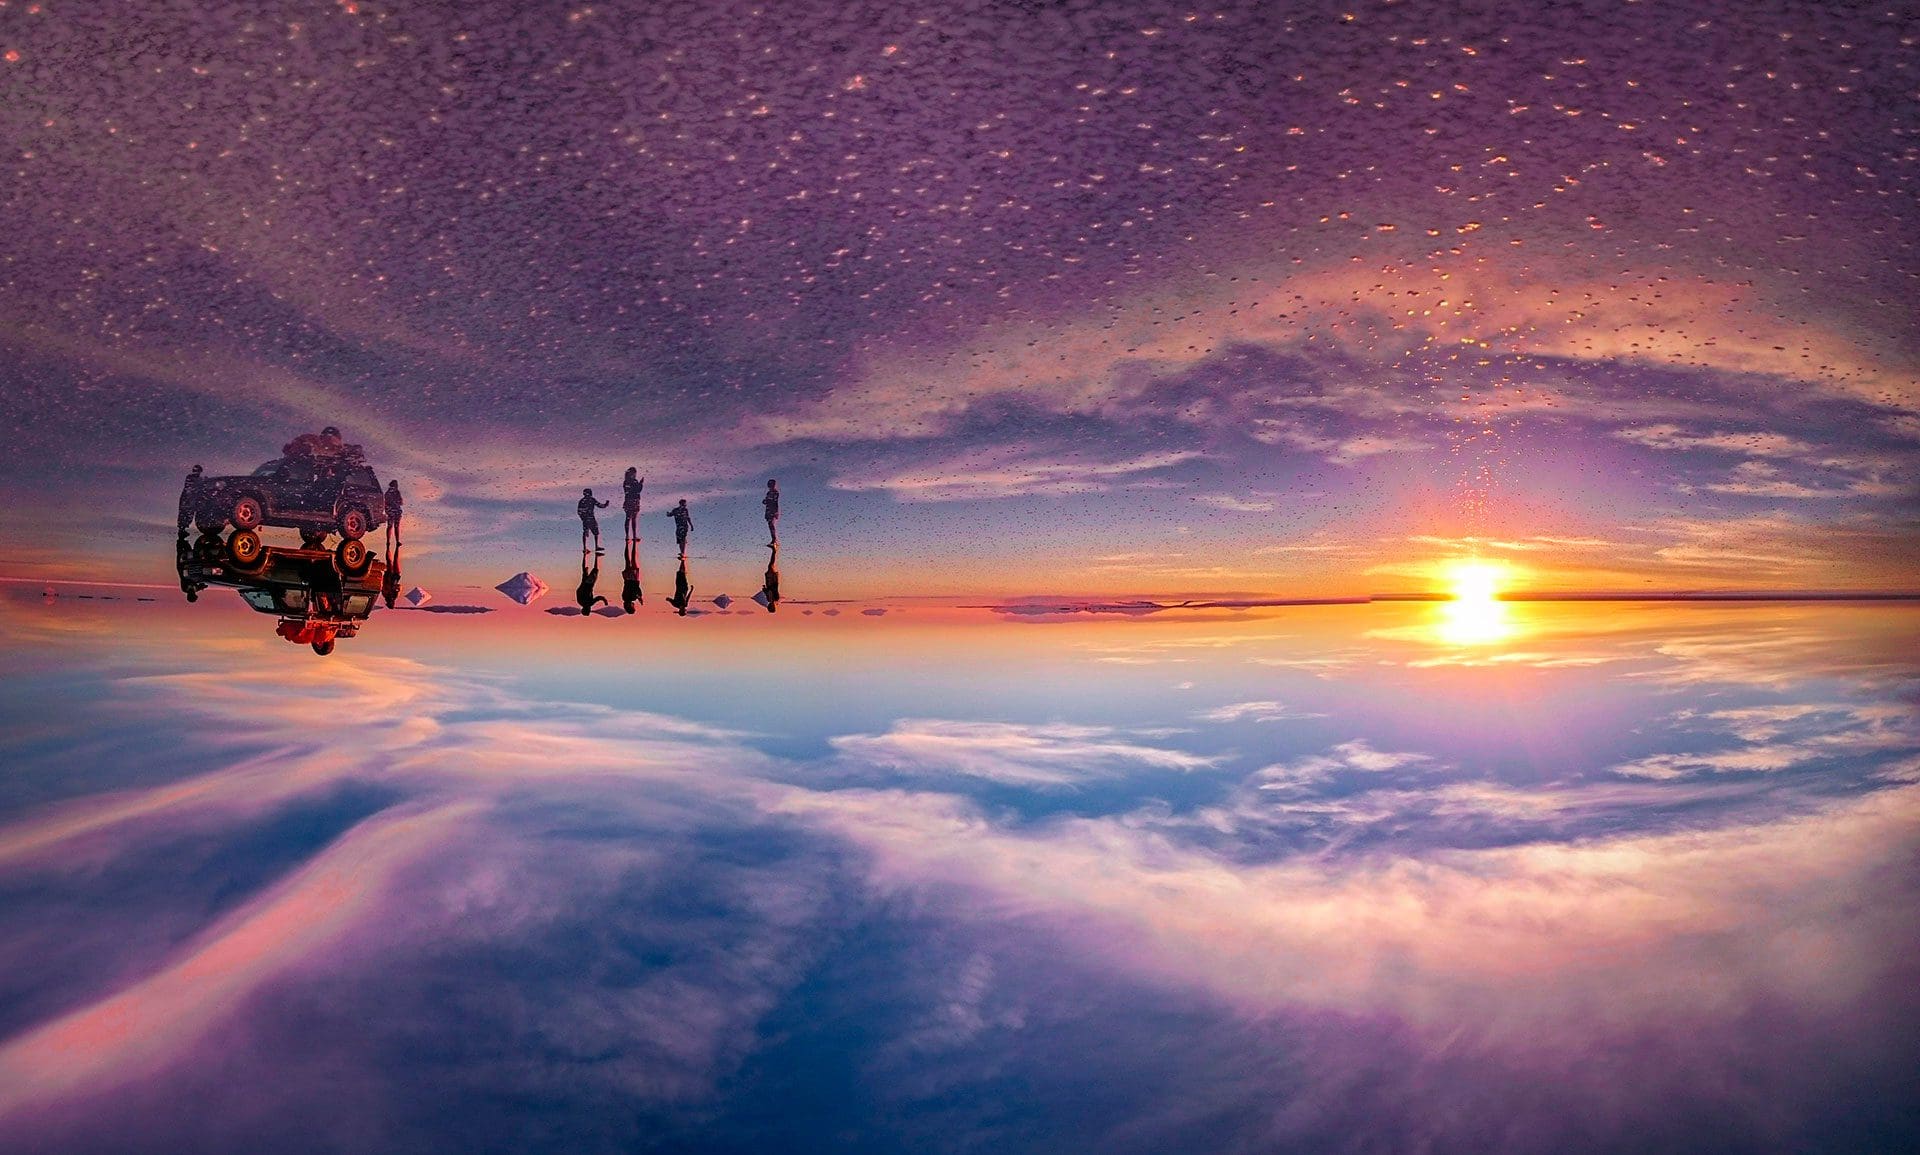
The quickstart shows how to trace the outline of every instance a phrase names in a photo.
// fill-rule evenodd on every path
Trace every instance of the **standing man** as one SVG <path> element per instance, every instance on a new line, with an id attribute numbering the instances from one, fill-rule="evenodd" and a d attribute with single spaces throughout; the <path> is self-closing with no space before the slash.
<path id="1" fill-rule="evenodd" d="M 604 553 L 600 543 L 600 533 L 595 512 L 596 508 L 606 508 L 610 503 L 604 500 L 596 501 L 590 488 L 583 488 L 583 495 L 577 504 L 577 510 L 582 526 L 582 542 L 583 554 L 587 548 L 587 538 L 590 533 L 593 540 L 593 553 Z"/>
<path id="2" fill-rule="evenodd" d="M 779 504 L 780 496 L 775 479 L 769 479 L 766 493 L 763 499 L 764 516 L 769 528 L 770 546 L 777 545 L 777 523 L 779 516 Z"/>
<path id="3" fill-rule="evenodd" d="M 686 546 L 693 523 L 687 501 L 684 497 L 669 513 L 675 524 L 675 534 L 680 556 L 683 560 L 686 556 Z"/>
<path id="4" fill-rule="evenodd" d="M 625 516 L 625 539 L 630 542 L 638 540 L 637 518 L 641 503 L 641 497 L 644 486 L 644 478 L 637 478 L 637 467 L 628 467 L 623 480 L 623 509 Z"/>
<path id="5" fill-rule="evenodd" d="M 185 539 L 189 526 L 199 511 L 203 496 L 203 467 L 199 464 L 194 464 L 185 479 L 179 500 L 177 529 L 179 537 Z"/>
<path id="6" fill-rule="evenodd" d="M 384 494 L 384 509 L 387 522 L 387 545 L 391 548 L 400 544 L 400 530 L 403 511 L 403 498 L 396 479 L 390 479 L 389 484 Z"/>

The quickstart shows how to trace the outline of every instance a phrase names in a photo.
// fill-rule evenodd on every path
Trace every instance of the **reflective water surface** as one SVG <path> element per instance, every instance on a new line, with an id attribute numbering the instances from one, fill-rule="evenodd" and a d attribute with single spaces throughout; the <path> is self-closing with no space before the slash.
<path id="1" fill-rule="evenodd" d="M 1009 614 L 911 604 L 785 607 L 769 562 L 763 602 L 718 613 L 681 570 L 668 605 L 583 623 L 491 595 L 484 616 L 375 609 L 371 627 L 324 659 L 281 640 L 232 595 L 10 587 L 0 594 L 0 657 L 11 671 L 0 755 L 0 1141 L 5 1150 L 1514 1150 L 1903 1150 L 1920 1139 L 1911 1091 L 1920 1022 L 1920 611 L 1898 605 L 1393 604 L 1148 614 Z"/>

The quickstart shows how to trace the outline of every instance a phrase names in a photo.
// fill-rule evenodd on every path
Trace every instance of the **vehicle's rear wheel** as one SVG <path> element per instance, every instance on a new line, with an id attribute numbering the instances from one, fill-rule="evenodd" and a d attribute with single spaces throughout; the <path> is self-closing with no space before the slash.
<path id="1" fill-rule="evenodd" d="M 334 649 L 335 643 L 334 639 L 329 638 L 324 640 L 311 642 L 311 647 L 317 655 L 325 656 L 331 653 Z"/>
<path id="2" fill-rule="evenodd" d="M 263 522 L 264 512 L 262 504 L 257 497 L 247 495 L 236 498 L 231 513 L 231 519 L 238 530 L 251 530 L 256 528 Z"/>
<path id="3" fill-rule="evenodd" d="M 370 519 L 367 512 L 357 507 L 349 507 L 339 515 L 338 527 L 343 538 L 350 540 L 357 540 L 364 536 L 370 527 Z"/>
<path id="4" fill-rule="evenodd" d="M 227 541 L 227 551 L 229 559 L 236 567 L 251 568 L 259 564 L 264 556 L 264 548 L 258 534 L 248 530 L 238 530 Z"/>
<path id="5" fill-rule="evenodd" d="M 335 558 L 337 566 L 341 572 L 349 576 L 360 576 L 366 572 L 370 564 L 370 554 L 364 542 L 356 539 L 348 539 L 341 542 L 335 550 Z"/>

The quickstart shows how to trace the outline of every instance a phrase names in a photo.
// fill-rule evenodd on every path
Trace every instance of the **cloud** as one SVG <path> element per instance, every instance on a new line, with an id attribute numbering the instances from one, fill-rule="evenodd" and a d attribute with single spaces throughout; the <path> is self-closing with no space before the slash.
<path id="1" fill-rule="evenodd" d="M 1015 786 L 1057 788 L 1124 776 L 1138 770 L 1194 771 L 1213 765 L 1215 760 L 1180 751 L 1136 743 L 1112 728 L 1055 723 L 1038 725 L 911 719 L 898 722 L 885 734 L 839 736 L 830 743 L 849 766 L 917 777 L 945 778 L 958 776 Z"/>
<path id="2" fill-rule="evenodd" d="M 1278 701 L 1258 700 L 1230 704 L 1198 712 L 1194 716 L 1197 720 L 1224 723 L 1248 721 L 1261 722 L 1271 722 L 1321 717 L 1325 715 L 1308 712 L 1301 712 Z"/>
<path id="3" fill-rule="evenodd" d="M 1588 1037 L 1656 1022 L 1734 1015 L 1771 998 L 1828 1002 L 1857 996 L 1898 961 L 1898 935 L 1886 939 L 1901 901 L 1887 894 L 1889 866 L 1903 861 L 1920 830 L 1920 795 L 1895 788 L 1779 822 L 1716 831 L 1606 837 L 1576 843 L 1246 864 L 1180 846 L 1148 820 L 1070 819 L 1035 829 L 1010 828 L 952 797 L 896 791 L 850 791 L 789 797 L 786 809 L 867 849 L 872 883 L 884 892 L 933 891 L 956 914 L 1041 923 L 1074 955 L 1146 981 L 1202 992 L 1249 1015 L 1313 1008 L 1399 1016 L 1440 1045 L 1449 1038 L 1526 1049 L 1551 1036 L 1577 1051 Z M 1455 795 L 1455 803 L 1512 811 L 1524 795 L 1483 788 Z M 1794 945 L 1810 920 L 1841 937 L 1816 950 Z M 1755 966 L 1699 967 L 1702 949 L 1716 958 L 1766 960 Z"/>
<path id="4" fill-rule="evenodd" d="M 1663 450 L 1707 449 L 1750 456 L 1786 458 L 1800 457 L 1813 451 L 1813 446 L 1803 440 L 1775 431 L 1725 432 L 1691 433 L 1674 424 L 1661 424 L 1616 429 L 1612 436 L 1648 447 Z"/>
<path id="5" fill-rule="evenodd" d="M 220 922 L 166 968 L 85 1007 L 7 1041 L 0 1049 L 0 1119 L 32 1102 L 63 1097 L 83 1087 L 95 1092 L 151 1076 L 246 1002 L 262 985 L 339 940 L 385 904 L 397 872 L 466 831 L 480 808 L 471 803 L 450 803 L 419 811 L 388 814 L 369 819 L 277 887 Z"/>
<path id="6" fill-rule="evenodd" d="M 1260 790 L 1286 790 L 1322 783 L 1342 773 L 1383 774 L 1431 764 L 1432 758 L 1421 753 L 1378 751 L 1364 740 L 1356 739 L 1336 746 L 1322 754 L 1308 756 L 1289 762 L 1272 764 L 1256 772 L 1249 780 Z"/>
<path id="7" fill-rule="evenodd" d="M 1263 499 L 1245 499 L 1225 494 L 1204 494 L 1198 496 L 1196 500 L 1211 507 L 1231 512 L 1270 512 L 1275 509 L 1274 501 Z"/>
<path id="8" fill-rule="evenodd" d="M 1839 758 L 1883 757 L 1920 751 L 1920 714 L 1911 707 L 1894 704 L 1797 704 L 1713 710 L 1695 719 L 1690 714 L 1679 717 L 1702 722 L 1708 730 L 1738 739 L 1739 745 L 1698 752 L 1662 752 L 1615 765 L 1610 772 L 1624 776 L 1664 780 L 1704 773 L 1772 773 Z"/>
<path id="9" fill-rule="evenodd" d="M 830 483 L 833 488 L 852 491 L 881 490 L 905 502 L 933 502 L 990 499 L 1030 495 L 1062 495 L 1104 492 L 1121 479 L 1167 469 L 1201 458 L 1198 451 L 1155 452 L 1117 460 L 1089 461 L 1060 456 L 1047 457 L 1032 445 L 993 446 L 906 466 L 836 474 Z"/>

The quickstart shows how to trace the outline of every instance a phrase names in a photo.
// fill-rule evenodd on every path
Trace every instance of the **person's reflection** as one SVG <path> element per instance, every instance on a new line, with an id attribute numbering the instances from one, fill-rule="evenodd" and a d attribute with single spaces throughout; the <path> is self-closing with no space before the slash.
<path id="1" fill-rule="evenodd" d="M 182 592 L 189 603 L 197 602 L 200 591 L 206 587 L 206 582 L 196 580 L 190 570 L 196 558 L 195 548 L 189 541 L 185 533 L 180 533 L 176 540 L 176 567 Z"/>
<path id="2" fill-rule="evenodd" d="M 630 615 L 635 614 L 637 605 L 644 604 L 644 595 L 641 587 L 637 539 L 630 537 L 627 542 L 622 577 L 622 603 L 625 612 Z"/>
<path id="3" fill-rule="evenodd" d="M 397 542 L 389 542 L 386 559 L 386 570 L 381 589 L 382 598 L 386 608 L 393 609 L 399 594 L 401 579 L 400 557 L 401 550 Z"/>
<path id="4" fill-rule="evenodd" d="M 680 616 L 686 616 L 691 603 L 692 591 L 688 575 L 686 558 L 683 553 L 676 576 L 675 591 L 669 602 Z"/>
<path id="5" fill-rule="evenodd" d="M 595 605 L 608 604 L 608 599 L 602 595 L 597 596 L 594 591 L 599 575 L 599 555 L 597 551 L 591 555 L 583 552 L 581 579 L 576 591 L 576 600 L 583 618 L 591 615 Z M 589 569 L 589 556 L 592 560 Z"/>
<path id="6" fill-rule="evenodd" d="M 769 613 L 777 612 L 780 595 L 778 560 L 779 550 L 776 544 L 770 547 L 769 560 L 763 578 L 763 586 L 760 599 Z"/>

